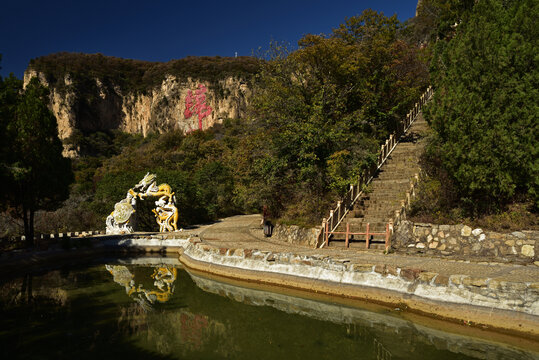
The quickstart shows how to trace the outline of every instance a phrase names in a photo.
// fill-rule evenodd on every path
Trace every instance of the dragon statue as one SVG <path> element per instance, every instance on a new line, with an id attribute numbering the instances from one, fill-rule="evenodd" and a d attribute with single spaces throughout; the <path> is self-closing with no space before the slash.
<path id="1" fill-rule="evenodd" d="M 149 197 L 156 197 L 159 199 L 155 202 L 156 208 L 152 210 L 155 216 L 161 232 L 168 231 L 177 231 L 178 210 L 175 204 L 175 197 L 169 184 L 164 184 L 156 185 L 156 175 L 147 173 L 141 181 L 127 192 L 126 197 L 119 202 L 115 204 L 114 211 L 106 218 L 106 234 L 118 234 L 131 233 L 136 230 L 136 219 L 134 215 L 136 211 L 136 203 L 137 199 L 143 200 Z"/>

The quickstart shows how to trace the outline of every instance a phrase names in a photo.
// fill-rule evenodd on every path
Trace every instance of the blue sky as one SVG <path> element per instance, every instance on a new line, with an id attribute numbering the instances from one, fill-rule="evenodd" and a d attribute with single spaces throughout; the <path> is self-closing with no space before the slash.
<path id="1" fill-rule="evenodd" d="M 0 14 L 0 52 L 2 56 L 0 75 L 5 76 L 12 72 L 20 79 L 31 58 L 62 51 L 93 53 L 151 61 L 166 61 L 190 56 L 223 56 L 250 55 L 260 47 L 266 48 L 271 40 L 284 41 L 294 45 L 306 33 L 329 33 L 347 18 L 359 14 L 366 8 L 382 11 L 387 15 L 397 14 L 401 22 L 415 15 L 416 0 L 355 0 L 319 0 L 226 1 L 200 0 L 184 1 L 136 0 L 50 1 L 2 0 Z"/>

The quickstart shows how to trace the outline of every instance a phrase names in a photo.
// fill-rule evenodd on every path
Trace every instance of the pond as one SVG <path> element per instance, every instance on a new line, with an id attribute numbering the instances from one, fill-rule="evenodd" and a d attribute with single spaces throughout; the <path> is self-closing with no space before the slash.
<path id="1" fill-rule="evenodd" d="M 183 270 L 175 258 L 142 257 L 130 259 L 108 259 L 103 262 L 32 272 L 21 271 L 18 275 L 0 282 L 1 323 L 0 342 L 2 358 L 55 359 L 90 358 L 171 359 L 384 359 L 538 359 L 537 347 L 528 342 L 507 345 L 484 336 L 477 337 L 462 331 L 445 331 L 421 322 L 412 322 L 395 309 L 366 309 L 313 300 L 307 297 L 267 291 L 260 288 L 247 288 Z"/>

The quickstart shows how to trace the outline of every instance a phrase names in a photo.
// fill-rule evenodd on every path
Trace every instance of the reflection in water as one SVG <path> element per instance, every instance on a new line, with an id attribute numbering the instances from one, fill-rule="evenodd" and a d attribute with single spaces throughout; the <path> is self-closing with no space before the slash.
<path id="1" fill-rule="evenodd" d="M 168 301 L 174 292 L 174 282 L 177 276 L 177 268 L 167 265 L 155 266 L 153 274 L 149 276 L 154 280 L 153 284 L 157 289 L 150 290 L 144 288 L 144 285 L 140 283 L 136 286 L 135 277 L 127 267 L 123 265 L 112 265 L 106 264 L 105 267 L 113 276 L 113 280 L 125 288 L 126 294 L 139 304 L 146 311 L 151 310 L 151 304 L 158 302 L 163 303 Z"/>
<path id="2" fill-rule="evenodd" d="M 375 337 L 373 340 L 376 359 L 377 360 L 391 360 L 392 357 L 390 352 L 384 347 L 382 343 L 380 343 Z"/>
<path id="3" fill-rule="evenodd" d="M 226 331 L 225 325 L 208 317 L 208 316 L 192 313 L 186 310 L 182 310 L 179 317 L 180 327 L 180 333 L 179 333 L 182 345 L 186 346 L 191 351 L 199 351 L 203 349 L 207 339 L 214 337 L 224 338 Z"/>
<path id="4" fill-rule="evenodd" d="M 22 274 L 18 277 L 0 282 L 0 358 L 43 358 L 66 359 L 78 358 L 181 359 L 306 359 L 363 359 L 367 360 L 426 359 L 537 359 L 537 353 L 495 343 L 440 331 L 416 324 L 395 316 L 268 292 L 237 287 L 189 274 L 170 258 L 137 259 L 75 269 L 69 268 L 37 274 Z"/>
<path id="5" fill-rule="evenodd" d="M 445 332 L 413 323 L 407 320 L 391 315 L 338 305 L 326 303 L 265 291 L 246 288 L 224 283 L 189 273 L 196 285 L 205 291 L 232 299 L 245 304 L 260 306 L 269 306 L 287 313 L 296 314 L 333 323 L 344 324 L 347 337 L 372 347 L 375 360 L 390 360 L 394 355 L 398 358 L 408 358 L 410 354 L 418 352 L 418 348 L 425 344 L 436 349 L 477 359 L 539 359 L 538 353 L 530 353 L 511 347 L 483 340 Z M 418 353 L 419 358 L 429 358 L 424 354 Z"/>

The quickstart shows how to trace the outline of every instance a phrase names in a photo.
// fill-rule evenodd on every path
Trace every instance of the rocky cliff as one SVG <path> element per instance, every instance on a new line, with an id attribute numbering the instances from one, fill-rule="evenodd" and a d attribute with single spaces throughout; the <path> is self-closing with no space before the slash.
<path id="1" fill-rule="evenodd" d="M 204 66 L 195 66 L 197 59 L 192 57 L 187 61 L 177 60 L 173 63 L 150 63 L 105 57 L 101 55 L 73 54 L 59 54 L 33 60 L 24 75 L 25 85 L 35 76 L 50 89 L 50 107 L 57 119 L 59 135 L 62 140 L 67 139 L 77 131 L 87 133 L 117 129 L 129 133 L 136 133 L 144 135 L 175 130 L 187 132 L 198 129 L 206 129 L 228 118 L 237 118 L 244 115 L 251 93 L 249 85 L 250 79 L 257 69 L 256 60 L 251 58 L 244 58 L 237 64 L 233 63 L 238 59 L 224 58 L 203 58 Z M 76 149 L 71 149 L 65 155 L 76 156 Z M 115 62 L 121 62 L 122 66 L 119 70 Z M 134 75 L 133 66 L 137 70 Z"/>

